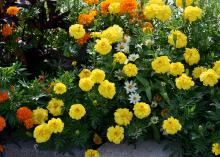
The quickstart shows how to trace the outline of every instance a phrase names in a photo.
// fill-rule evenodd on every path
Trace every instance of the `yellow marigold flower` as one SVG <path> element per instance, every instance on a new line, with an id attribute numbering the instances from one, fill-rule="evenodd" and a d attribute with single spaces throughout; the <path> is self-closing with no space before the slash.
<path id="1" fill-rule="evenodd" d="M 108 8 L 109 13 L 112 14 L 116 14 L 120 13 L 120 3 L 116 2 L 115 3 L 111 3 Z"/>
<path id="2" fill-rule="evenodd" d="M 46 110 L 42 108 L 40 108 L 38 107 L 37 109 L 33 110 L 32 117 L 34 124 L 41 124 L 45 122 L 47 119 L 48 121 L 48 110 Z"/>
<path id="3" fill-rule="evenodd" d="M 220 155 L 220 144 L 218 143 L 214 143 L 212 146 L 212 153 L 216 155 L 216 156 Z"/>
<path id="4" fill-rule="evenodd" d="M 114 117 L 115 121 L 118 125 L 122 125 L 126 126 L 129 125 L 132 119 L 133 115 L 133 113 L 128 110 L 130 109 L 125 108 L 121 109 L 123 108 L 119 108 L 119 110 L 118 108 L 114 114 Z"/>
<path id="5" fill-rule="evenodd" d="M 176 86 L 178 89 L 182 89 L 187 90 L 194 86 L 194 82 L 191 77 L 187 76 L 186 74 L 182 74 L 181 76 L 175 79 L 176 85 Z"/>
<path id="6" fill-rule="evenodd" d="M 168 20 L 171 16 L 171 9 L 169 5 L 162 5 L 157 7 L 157 11 L 156 18 L 161 21 L 164 22 Z"/>
<path id="7" fill-rule="evenodd" d="M 220 76 L 220 60 L 219 60 L 215 62 L 214 64 L 213 71 L 214 69 L 219 76 Z"/>
<path id="8" fill-rule="evenodd" d="M 102 55 L 106 55 L 111 52 L 112 48 L 112 47 L 108 39 L 104 38 L 103 38 L 99 40 L 96 40 L 96 44 L 95 47 L 94 47 L 97 52 Z"/>
<path id="9" fill-rule="evenodd" d="M 164 5 L 164 1 L 162 0 L 149 0 L 150 1 L 147 3 L 152 4 Z"/>
<path id="10" fill-rule="evenodd" d="M 5 37 L 10 36 L 12 33 L 12 27 L 8 24 L 4 24 L 2 28 L 2 35 Z"/>
<path id="11" fill-rule="evenodd" d="M 83 117 L 85 116 L 86 112 L 86 111 L 83 105 L 79 104 L 73 104 L 70 109 L 69 112 L 69 114 L 72 119 L 79 120 Z"/>
<path id="12" fill-rule="evenodd" d="M 44 123 L 45 124 L 38 125 L 34 130 L 34 131 L 33 135 L 36 140 L 37 143 L 41 143 L 46 142 L 50 139 L 52 132 L 51 127 L 50 129 L 49 125 Z"/>
<path id="13" fill-rule="evenodd" d="M 182 8 L 183 8 L 183 1 L 185 1 L 185 6 L 190 6 L 191 5 L 193 0 L 176 0 L 176 6 Z"/>
<path id="14" fill-rule="evenodd" d="M 174 135 L 175 134 L 179 131 L 181 131 L 182 127 L 182 126 L 179 121 L 180 120 L 173 118 L 172 116 L 166 120 L 163 121 L 163 125 L 162 126 L 165 132 L 168 134 Z"/>
<path id="15" fill-rule="evenodd" d="M 152 5 L 146 5 L 143 10 L 143 15 L 149 20 L 150 20 L 156 17 L 158 5 L 154 5 L 150 4 Z"/>
<path id="16" fill-rule="evenodd" d="M 79 86 L 81 90 L 87 92 L 91 90 L 93 88 L 94 84 L 94 83 L 90 77 L 88 78 L 83 78 L 79 80 Z"/>
<path id="17" fill-rule="evenodd" d="M 200 8 L 196 6 L 197 7 L 189 6 L 185 8 L 183 15 L 184 19 L 188 20 L 189 22 L 193 22 L 197 20 L 197 19 L 201 19 L 202 15 L 202 9 L 200 9 Z"/>
<path id="18" fill-rule="evenodd" d="M 89 149 L 85 152 L 85 157 L 100 157 L 100 154 L 97 150 Z"/>
<path id="19" fill-rule="evenodd" d="M 200 55 L 197 49 L 193 48 L 189 49 L 191 48 L 186 48 L 185 53 L 183 55 L 186 62 L 187 63 L 190 65 L 197 64 L 198 64 L 198 63 L 200 59 Z"/>
<path id="20" fill-rule="evenodd" d="M 51 129 L 53 133 L 61 133 L 62 132 L 64 128 L 64 124 L 62 120 L 59 118 L 52 118 L 52 119 L 48 121 L 48 124 Z"/>
<path id="21" fill-rule="evenodd" d="M 105 38 L 109 40 L 110 43 L 114 43 L 122 41 L 124 33 L 123 29 L 119 26 L 118 25 L 114 25 L 110 27 L 103 31 L 101 35 L 101 38 Z"/>
<path id="22" fill-rule="evenodd" d="M 83 25 L 79 24 L 74 24 L 76 25 L 71 25 L 69 28 L 70 37 L 71 36 L 75 38 L 75 39 L 79 39 L 83 37 L 84 37 L 84 36 L 86 33 L 85 28 L 84 30 Z"/>
<path id="23" fill-rule="evenodd" d="M 18 13 L 20 9 L 18 7 L 14 6 L 10 6 L 9 9 L 8 7 L 6 13 L 9 15 L 14 16 L 18 14 L 16 13 Z"/>
<path id="24" fill-rule="evenodd" d="M 127 59 L 127 56 L 122 52 L 118 52 L 113 55 L 114 59 L 114 62 L 121 64 L 124 64 Z"/>
<path id="25" fill-rule="evenodd" d="M 91 76 L 91 71 L 88 69 L 83 69 L 80 73 L 79 75 L 80 79 L 85 78 L 87 78 Z"/>
<path id="26" fill-rule="evenodd" d="M 131 77 L 133 77 L 137 75 L 138 73 L 138 69 L 136 65 L 131 63 L 129 63 L 125 65 L 124 66 L 122 70 L 125 75 L 126 73 L 126 76 Z"/>
<path id="27" fill-rule="evenodd" d="M 90 5 L 97 4 L 98 4 L 99 0 L 84 0 L 82 1 Z"/>
<path id="28" fill-rule="evenodd" d="M 110 82 L 107 80 L 106 80 L 102 82 L 101 83 L 98 88 L 98 90 L 100 94 L 101 95 L 105 98 L 110 99 L 112 99 L 116 93 L 116 91 L 115 84 Z"/>
<path id="29" fill-rule="evenodd" d="M 66 93 L 67 89 L 66 85 L 62 83 L 56 83 L 54 86 L 54 91 L 56 94 L 60 94 L 61 95 L 65 93 Z"/>
<path id="30" fill-rule="evenodd" d="M 175 63 L 171 63 L 170 66 L 170 71 L 169 71 L 171 75 L 175 76 L 180 75 L 185 71 L 184 66 L 181 62 L 177 62 Z"/>
<path id="31" fill-rule="evenodd" d="M 124 128 L 116 125 L 114 128 L 113 126 L 108 128 L 107 133 L 107 137 L 109 141 L 114 143 L 115 144 L 120 144 L 121 142 L 124 138 Z"/>
<path id="32" fill-rule="evenodd" d="M 150 105 L 143 102 L 139 102 L 135 104 L 133 110 L 134 110 L 134 114 L 137 118 L 142 119 L 148 117 L 150 115 L 151 111 Z"/>
<path id="33" fill-rule="evenodd" d="M 168 37 L 168 43 L 171 45 L 175 46 L 177 48 L 182 48 L 186 46 L 187 44 L 187 36 L 183 33 L 177 30 L 173 31 L 172 31 L 170 35 Z"/>
<path id="34" fill-rule="evenodd" d="M 194 68 L 194 69 L 192 73 L 193 77 L 193 78 L 198 79 L 202 73 L 206 71 L 207 69 L 203 67 L 198 67 Z"/>
<path id="35" fill-rule="evenodd" d="M 219 75 L 212 69 L 208 69 L 207 71 L 203 72 L 200 76 L 200 81 L 204 83 L 202 84 L 205 86 L 211 86 L 211 87 L 218 83 Z"/>
<path id="36" fill-rule="evenodd" d="M 102 143 L 102 139 L 96 132 L 93 137 L 93 142 L 97 145 L 103 144 Z"/>
<path id="37" fill-rule="evenodd" d="M 54 98 L 51 98 L 53 99 L 49 101 L 47 108 L 49 111 L 53 116 L 57 116 L 62 115 L 62 107 L 64 106 L 64 102 L 62 100 Z"/>
<path id="38" fill-rule="evenodd" d="M 156 73 L 165 73 L 169 71 L 170 69 L 170 58 L 169 60 L 168 56 L 162 56 L 158 57 L 151 62 L 151 65 L 153 69 Z"/>
<path id="39" fill-rule="evenodd" d="M 92 72 L 91 76 L 91 80 L 95 83 L 100 83 L 104 81 L 105 77 L 105 72 L 103 70 L 99 69 L 94 69 Z"/>

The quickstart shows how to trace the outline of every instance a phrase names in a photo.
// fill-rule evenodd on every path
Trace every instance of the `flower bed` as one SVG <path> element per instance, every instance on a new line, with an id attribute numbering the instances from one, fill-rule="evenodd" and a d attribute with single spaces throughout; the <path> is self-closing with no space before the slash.
<path id="1" fill-rule="evenodd" d="M 220 65 L 219 55 L 220 49 L 219 41 L 220 37 L 219 20 L 220 5 L 218 0 L 209 1 L 197 0 L 177 0 L 174 4 L 158 0 L 141 1 L 131 0 L 83 0 L 63 1 L 62 0 L 41 2 L 36 1 L 6 2 L 1 3 L 2 11 L 0 45 L 1 49 L 0 86 L 0 136 L 2 144 L 17 140 L 35 139 L 39 147 L 46 148 L 52 147 L 60 151 L 67 151 L 75 146 L 89 148 L 85 153 L 86 157 L 97 157 L 102 156 L 95 149 L 107 141 L 117 144 L 124 142 L 134 143 L 139 140 L 155 139 L 159 142 L 162 137 L 169 140 L 167 147 L 173 149 L 173 156 L 220 156 L 220 95 L 219 91 Z M 180 147 L 172 147 L 178 143 Z"/>

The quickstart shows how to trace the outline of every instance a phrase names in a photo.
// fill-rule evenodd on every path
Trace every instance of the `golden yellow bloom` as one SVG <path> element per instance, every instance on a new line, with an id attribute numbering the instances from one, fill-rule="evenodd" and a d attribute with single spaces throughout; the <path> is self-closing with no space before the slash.
<path id="1" fill-rule="evenodd" d="M 108 39 L 104 38 L 103 38 L 99 40 L 96 40 L 96 44 L 95 47 L 94 47 L 97 52 L 102 55 L 106 55 L 111 52 L 112 48 L 112 47 Z"/>
<path id="2" fill-rule="evenodd" d="M 105 38 L 109 40 L 110 43 L 114 43 L 122 41 L 124 33 L 122 28 L 121 27 L 117 25 L 114 25 L 110 27 L 103 31 L 101 35 L 101 38 Z"/>
<path id="3" fill-rule="evenodd" d="M 84 30 L 83 25 L 79 24 L 74 24 L 76 25 L 71 25 L 69 28 L 69 32 L 70 36 L 74 37 L 75 39 L 79 39 L 83 37 L 84 37 L 84 36 L 86 33 L 85 28 Z"/>
<path id="4" fill-rule="evenodd" d="M 175 46 L 177 48 L 182 48 L 186 46 L 187 44 L 187 36 L 183 33 L 177 30 L 173 31 L 172 31 L 170 35 L 168 37 L 168 43 L 171 45 Z"/>
<path id="5" fill-rule="evenodd" d="M 32 117 L 32 118 L 34 122 L 34 124 L 41 124 L 45 122 L 47 119 L 48 121 L 48 110 L 46 110 L 42 108 L 40 108 L 38 107 L 37 109 L 33 110 Z"/>
<path id="6" fill-rule="evenodd" d="M 215 62 L 214 64 L 213 71 L 214 69 L 219 76 L 220 76 L 220 60 L 219 60 Z"/>
<path id="7" fill-rule="evenodd" d="M 130 109 L 125 108 L 121 109 L 123 108 L 119 108 L 119 110 L 118 108 L 114 114 L 114 117 L 115 121 L 118 125 L 122 125 L 126 126 L 129 125 L 132 119 L 133 115 L 133 113 L 128 110 Z"/>
<path id="8" fill-rule="evenodd" d="M 89 35 L 93 38 L 100 38 L 101 36 L 101 32 L 93 32 Z"/>
<path id="9" fill-rule="evenodd" d="M 127 59 L 127 56 L 122 52 L 118 52 L 113 55 L 114 59 L 114 62 L 121 64 L 124 64 Z"/>
<path id="10" fill-rule="evenodd" d="M 143 102 L 139 102 L 135 104 L 133 110 L 134 110 L 134 114 L 137 118 L 142 119 L 148 117 L 150 115 L 151 111 L 150 105 Z"/>
<path id="11" fill-rule="evenodd" d="M 83 69 L 80 73 L 79 75 L 80 79 L 85 78 L 87 78 L 91 76 L 91 71 L 88 69 Z"/>
<path id="12" fill-rule="evenodd" d="M 62 115 L 62 107 L 64 106 L 64 102 L 62 100 L 54 98 L 51 98 L 53 99 L 49 101 L 47 108 L 49 111 L 53 116 L 57 116 Z"/>
<path id="13" fill-rule="evenodd" d="M 93 142 L 97 145 L 103 144 L 102 143 L 102 139 L 96 132 L 93 137 Z"/>
<path id="14" fill-rule="evenodd" d="M 183 8 L 183 2 L 184 0 L 176 0 L 176 6 L 182 8 Z M 190 6 L 191 5 L 193 0 L 185 0 L 185 8 L 186 6 Z"/>
<path id="15" fill-rule="evenodd" d="M 48 121 L 48 124 L 51 129 L 53 133 L 61 133 L 62 132 L 64 128 L 64 124 L 62 120 L 59 118 L 52 118 L 52 119 Z"/>
<path id="16" fill-rule="evenodd" d="M 151 62 L 151 65 L 153 69 L 156 73 L 165 73 L 169 71 L 170 69 L 170 58 L 169 60 L 168 56 L 162 56 L 158 57 Z"/>
<path id="17" fill-rule="evenodd" d="M 161 21 L 164 22 L 168 20 L 171 16 L 171 9 L 169 5 L 162 5 L 157 7 L 157 11 L 156 18 Z"/>
<path id="18" fill-rule="evenodd" d="M 194 78 L 196 79 L 199 78 L 201 74 L 207 70 L 206 68 L 202 67 L 198 67 L 194 68 L 194 69 L 192 73 L 193 77 Z"/>
<path id="19" fill-rule="evenodd" d="M 97 4 L 98 4 L 99 0 L 84 0 L 82 1 L 90 5 Z"/>
<path id="20" fill-rule="evenodd" d="M 116 14 L 120 13 L 120 3 L 116 2 L 115 3 L 111 3 L 108 8 L 109 13 L 112 14 Z"/>
<path id="21" fill-rule="evenodd" d="M 6 13 L 9 15 L 14 16 L 18 14 L 16 13 L 18 13 L 20 9 L 16 6 L 10 6 L 9 8 L 8 6 Z"/>
<path id="22" fill-rule="evenodd" d="M 115 144 L 120 144 L 121 142 L 124 138 L 124 128 L 116 125 L 114 128 L 113 126 L 108 128 L 107 133 L 107 137 L 109 141 L 114 143 Z"/>
<path id="23" fill-rule="evenodd" d="M 50 129 L 49 125 L 44 123 L 45 124 L 38 125 L 34 130 L 34 131 L 33 135 L 36 140 L 37 143 L 41 143 L 46 142 L 50 139 L 52 132 L 51 127 Z"/>
<path id="24" fill-rule="evenodd" d="M 185 71 L 184 66 L 181 62 L 177 62 L 175 63 L 171 63 L 170 66 L 170 71 L 169 71 L 171 75 L 175 76 L 180 75 Z"/>
<path id="25" fill-rule="evenodd" d="M 100 157 L 100 153 L 96 150 L 88 149 L 85 153 L 85 157 Z"/>
<path id="26" fill-rule="evenodd" d="M 216 155 L 216 156 L 220 155 L 220 144 L 218 143 L 214 143 L 212 146 L 212 153 Z"/>
<path id="27" fill-rule="evenodd" d="M 116 93 L 116 91 L 115 84 L 110 82 L 107 80 L 106 80 L 102 82 L 101 83 L 98 88 L 98 90 L 100 94 L 101 95 L 105 98 L 110 99 L 112 99 Z"/>
<path id="28" fill-rule="evenodd" d="M 60 94 L 61 95 L 65 93 L 66 93 L 67 89 L 66 85 L 62 83 L 57 83 L 54 85 L 54 89 L 53 89 L 56 94 Z"/>
<path id="29" fill-rule="evenodd" d="M 208 69 L 207 71 L 203 72 L 200 76 L 200 81 L 204 83 L 202 84 L 205 86 L 213 86 L 218 83 L 219 75 L 212 69 Z"/>
<path id="30" fill-rule="evenodd" d="M 191 77 L 187 76 L 186 74 L 182 74 L 181 76 L 175 79 L 176 85 L 176 86 L 178 89 L 182 89 L 187 90 L 194 86 L 195 83 L 194 82 Z"/>
<path id="31" fill-rule="evenodd" d="M 162 0 L 149 0 L 150 1 L 147 3 L 152 4 L 164 5 L 164 1 Z"/>
<path id="32" fill-rule="evenodd" d="M 184 19 L 188 20 L 189 22 L 193 22 L 197 20 L 197 19 L 201 19 L 202 15 L 202 9 L 200 9 L 200 8 L 196 6 L 197 7 L 189 6 L 185 8 L 183 15 Z"/>
<path id="33" fill-rule="evenodd" d="M 105 77 L 105 72 L 103 70 L 99 69 L 94 69 L 92 72 L 91 76 L 91 80 L 95 83 L 100 83 L 104 81 Z"/>
<path id="34" fill-rule="evenodd" d="M 83 105 L 79 104 L 73 104 L 70 109 L 69 112 L 69 114 L 72 119 L 79 120 L 83 117 L 85 116 L 86 112 L 86 111 Z"/>
<path id="35" fill-rule="evenodd" d="M 182 125 L 180 124 L 179 120 L 174 118 L 172 116 L 166 120 L 163 121 L 163 125 L 162 126 L 165 132 L 168 134 L 174 135 L 175 134 L 182 129 Z"/>
<path id="36" fill-rule="evenodd" d="M 190 65 L 197 64 L 198 64 L 198 63 L 200 59 L 200 55 L 197 49 L 193 48 L 189 49 L 191 48 L 186 48 L 185 53 L 183 55 L 186 62 L 187 63 Z"/>
<path id="37" fill-rule="evenodd" d="M 152 4 L 148 5 L 146 5 L 143 10 L 143 15 L 149 20 L 150 20 L 156 17 L 157 13 L 157 11 L 158 5 Z"/>
<path id="38" fill-rule="evenodd" d="M 79 86 L 81 90 L 86 92 L 90 91 L 93 87 L 94 86 L 94 82 L 92 81 L 90 77 L 88 78 L 83 78 L 79 80 Z"/>
<path id="39" fill-rule="evenodd" d="M 137 75 L 138 73 L 138 69 L 136 65 L 131 63 L 129 63 L 125 65 L 124 66 L 122 70 L 125 75 L 126 73 L 126 76 L 131 77 L 133 77 Z"/>

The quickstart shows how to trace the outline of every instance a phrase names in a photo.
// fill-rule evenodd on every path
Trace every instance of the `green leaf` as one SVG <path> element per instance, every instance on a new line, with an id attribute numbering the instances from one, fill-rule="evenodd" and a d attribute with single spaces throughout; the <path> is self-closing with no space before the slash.
<path id="1" fill-rule="evenodd" d="M 139 82 L 144 86 L 144 90 L 147 96 L 147 97 L 149 100 L 150 102 L 152 99 L 152 95 L 151 88 L 150 84 L 148 80 L 139 75 L 136 77 Z"/>

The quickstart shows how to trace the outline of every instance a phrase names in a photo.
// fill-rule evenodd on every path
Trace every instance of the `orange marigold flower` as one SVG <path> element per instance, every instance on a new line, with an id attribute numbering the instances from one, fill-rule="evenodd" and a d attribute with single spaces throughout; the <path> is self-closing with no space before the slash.
<path id="1" fill-rule="evenodd" d="M 169 112 L 170 111 L 166 108 L 162 110 L 161 113 L 162 118 L 163 117 L 167 117 Z"/>
<path id="2" fill-rule="evenodd" d="M 4 24 L 2 30 L 2 35 L 5 37 L 10 36 L 12 33 L 12 27 L 8 24 Z"/>
<path id="3" fill-rule="evenodd" d="M 6 13 L 9 15 L 14 16 L 18 14 L 16 13 L 18 13 L 20 9 L 18 7 L 14 6 L 10 6 L 7 10 Z"/>
<path id="4" fill-rule="evenodd" d="M 90 5 L 97 4 L 98 4 L 99 0 L 84 0 L 82 1 Z"/>
<path id="5" fill-rule="evenodd" d="M 85 36 L 81 38 L 76 41 L 78 44 L 82 46 L 83 45 L 91 38 L 90 34 L 86 33 L 88 34 L 83 35 Z"/>
<path id="6" fill-rule="evenodd" d="M 108 8 L 110 4 L 110 1 L 106 0 L 107 1 L 103 1 L 101 4 L 101 14 L 106 14 L 108 12 Z"/>
<path id="7" fill-rule="evenodd" d="M 4 118 L 1 116 L 0 117 L 0 132 L 3 131 L 6 126 L 6 122 Z"/>
<path id="8" fill-rule="evenodd" d="M 16 115 L 17 119 L 21 122 L 26 122 L 24 121 L 32 118 L 32 112 L 29 108 L 25 107 L 21 107 L 17 110 Z"/>
<path id="9" fill-rule="evenodd" d="M 121 0 L 120 7 L 120 12 L 123 13 L 131 13 L 135 11 L 137 9 L 138 5 L 137 1 L 135 0 Z"/>
<path id="10" fill-rule="evenodd" d="M 83 25 L 87 25 L 91 24 L 94 20 L 94 14 L 80 14 L 78 18 L 78 23 Z"/>
<path id="11" fill-rule="evenodd" d="M 93 141 L 96 145 L 100 145 L 102 142 L 102 138 L 96 133 L 95 133 L 93 139 Z"/>
<path id="12" fill-rule="evenodd" d="M 3 145 L 0 145 L 0 153 L 2 153 L 6 150 L 5 149 Z"/>
<path id="13" fill-rule="evenodd" d="M 34 127 L 34 122 L 32 118 L 28 119 L 27 118 L 24 122 L 25 127 L 28 129 L 30 129 Z"/>
<path id="14" fill-rule="evenodd" d="M 2 103 L 6 102 L 9 98 L 9 92 L 7 91 L 4 92 L 0 91 L 0 103 Z"/>
<path id="15" fill-rule="evenodd" d="M 148 22 L 142 27 L 143 32 L 151 32 L 152 31 L 154 27 L 153 27 L 152 23 Z"/>

